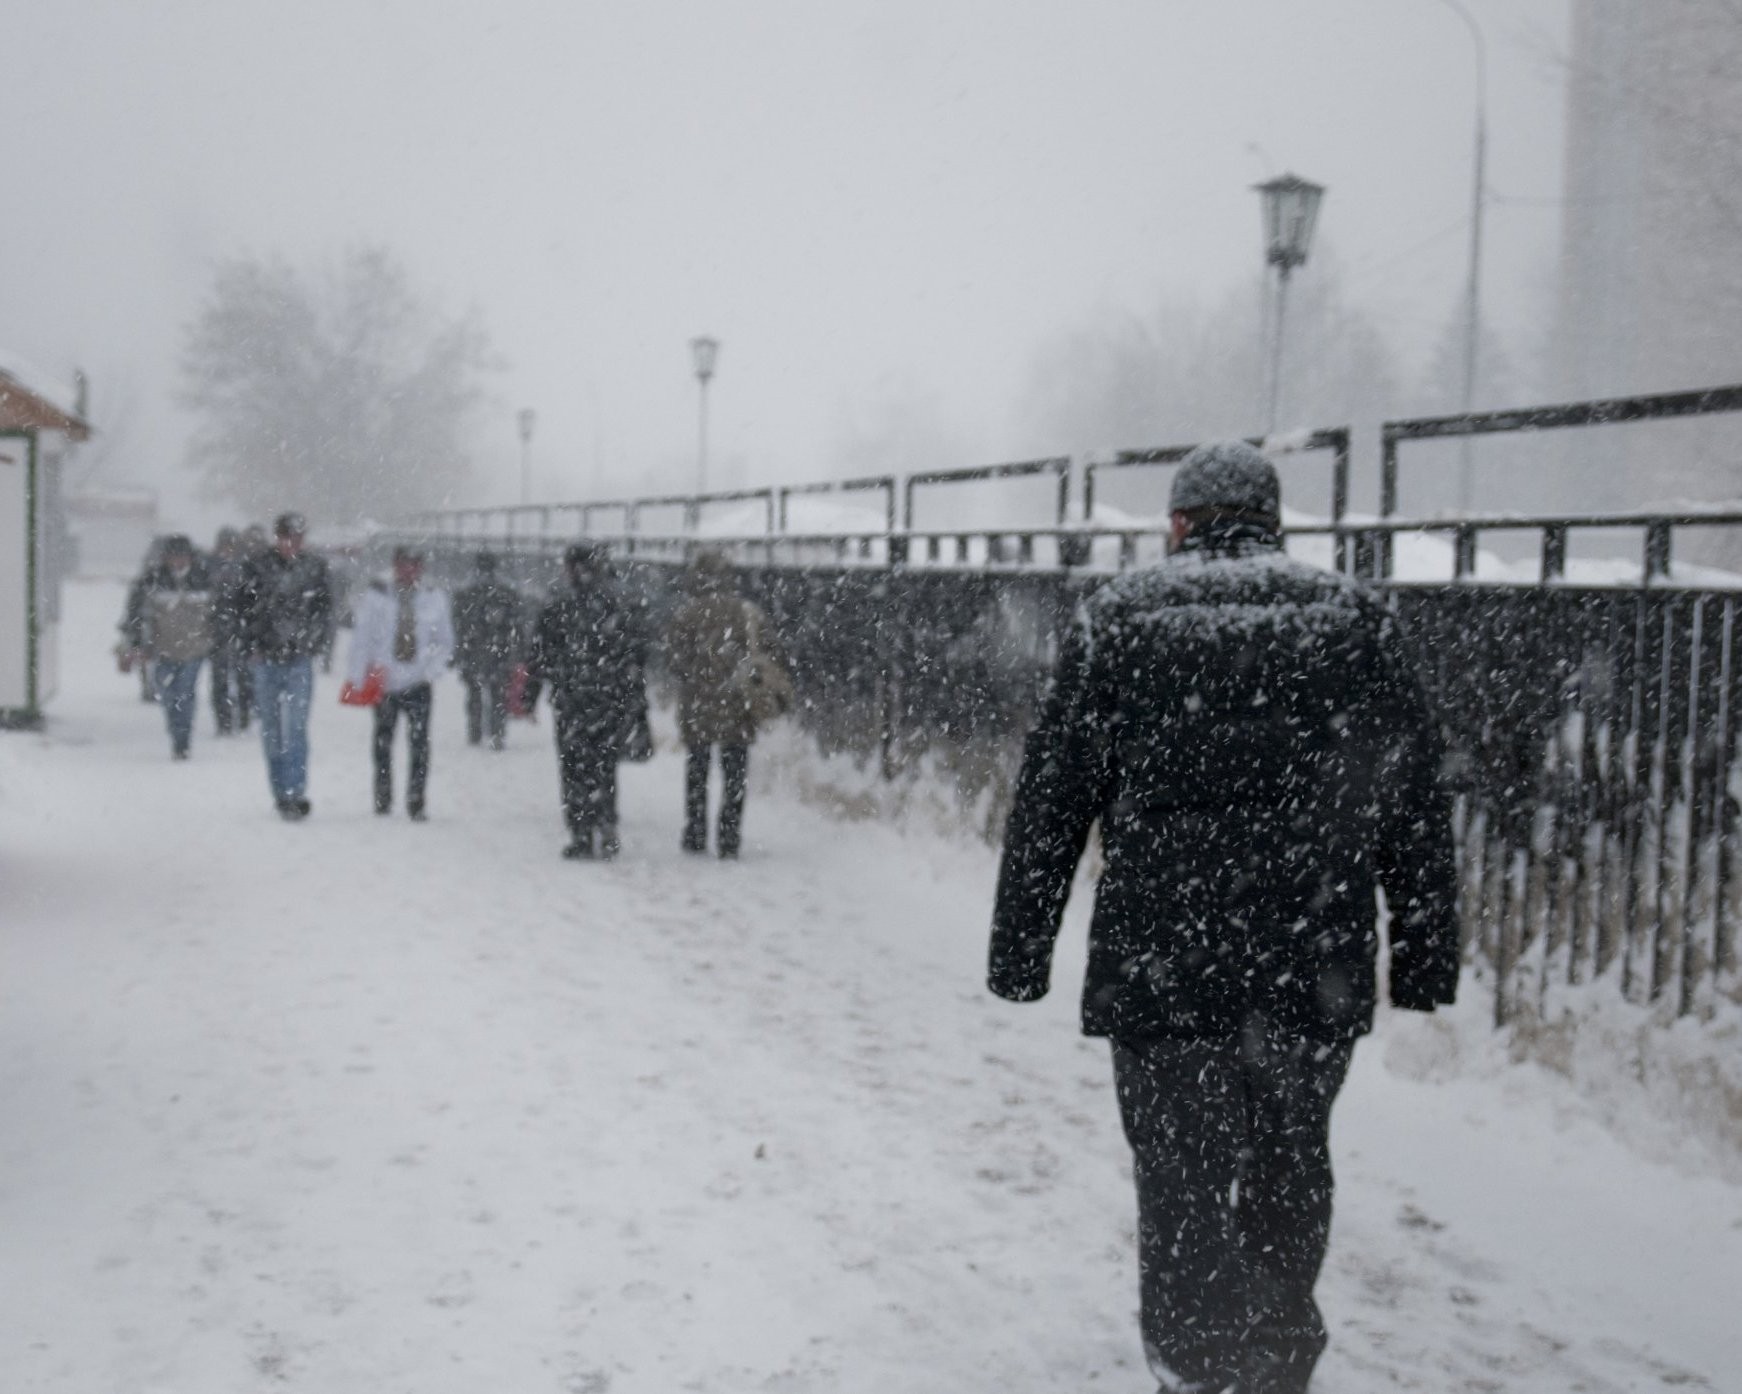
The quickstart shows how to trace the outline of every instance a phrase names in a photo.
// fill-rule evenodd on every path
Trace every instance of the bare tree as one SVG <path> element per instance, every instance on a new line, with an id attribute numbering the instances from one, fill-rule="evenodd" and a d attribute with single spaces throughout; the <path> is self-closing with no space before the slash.
<path id="1" fill-rule="evenodd" d="M 1257 284 L 1231 291 L 1210 307 L 1188 296 L 1174 296 L 1148 315 L 1097 316 L 1055 340 L 1038 357 L 1029 402 L 1042 437 L 1068 449 L 1184 443 L 1222 435 L 1247 435 L 1263 430 L 1260 397 L 1264 349 Z M 1336 257 L 1326 251 L 1291 287 L 1281 398 L 1281 428 L 1341 425 L 1387 415 L 1399 404 L 1398 353 L 1374 320 L 1344 292 Z"/>
<path id="2" fill-rule="evenodd" d="M 219 265 L 209 299 L 187 330 L 182 361 L 182 401 L 200 418 L 188 454 L 208 496 L 232 502 L 253 516 L 293 507 L 327 523 L 383 518 L 444 501 L 467 474 L 466 436 L 472 414 L 483 398 L 484 374 L 494 365 L 483 329 L 474 314 L 448 321 L 435 313 L 415 293 L 403 269 L 384 248 L 364 246 L 311 278 L 278 258 L 239 257 Z"/>

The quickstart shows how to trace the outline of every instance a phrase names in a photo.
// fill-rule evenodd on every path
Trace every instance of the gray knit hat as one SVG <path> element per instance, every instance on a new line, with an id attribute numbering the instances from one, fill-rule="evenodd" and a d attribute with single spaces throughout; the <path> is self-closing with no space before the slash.
<path id="1" fill-rule="evenodd" d="M 1280 485 L 1276 468 L 1264 454 L 1244 441 L 1236 439 L 1212 442 L 1198 447 L 1186 456 L 1173 480 L 1170 499 L 1170 512 L 1193 512 L 1205 509 L 1221 509 L 1271 520 L 1280 518 Z"/>

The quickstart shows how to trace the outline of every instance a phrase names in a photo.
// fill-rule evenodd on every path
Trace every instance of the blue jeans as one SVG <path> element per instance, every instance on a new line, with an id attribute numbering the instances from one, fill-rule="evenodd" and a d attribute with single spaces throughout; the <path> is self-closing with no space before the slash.
<path id="1" fill-rule="evenodd" d="M 203 660 L 197 658 L 189 661 L 156 660 L 151 669 L 158 701 L 164 710 L 173 751 L 186 754 L 190 744 L 196 706 L 197 678 Z"/>
<path id="2" fill-rule="evenodd" d="M 258 661 L 253 665 L 254 693 L 273 796 L 277 803 L 302 799 L 306 794 L 308 755 L 308 726 L 312 696 L 313 669 L 311 659 L 302 657 L 284 661 Z"/>

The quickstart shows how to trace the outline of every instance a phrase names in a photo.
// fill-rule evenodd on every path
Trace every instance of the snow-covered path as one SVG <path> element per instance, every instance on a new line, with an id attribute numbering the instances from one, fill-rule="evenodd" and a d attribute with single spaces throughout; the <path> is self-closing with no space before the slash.
<path id="1" fill-rule="evenodd" d="M 287 827 L 272 814 L 255 739 L 213 740 L 203 715 L 191 763 L 171 764 L 160 718 L 107 663 L 119 589 L 91 584 L 69 591 L 64 683 L 47 735 L 0 735 L 0 1228 L 0 1391 L 183 1394 L 302 1389 L 328 1394 L 667 1394 L 671 1390 L 947 1394 L 1152 1390 L 1137 1350 L 1131 1193 L 1104 1048 L 1074 1033 L 1083 908 L 1076 905 L 1053 996 L 1029 1009 L 992 1001 L 980 987 L 993 853 L 967 839 L 843 818 L 755 778 L 744 862 L 685 859 L 676 849 L 681 770 L 674 754 L 625 771 L 625 856 L 613 866 L 563 863 L 548 726 L 516 726 L 502 755 L 464 747 L 458 686 L 438 691 L 429 824 L 369 813 L 366 716 L 338 708 L 331 678 L 317 684 L 311 820 Z M 1390 1017 L 1361 1049 L 1337 1117 L 1339 1208 L 1321 1297 L 1334 1335 L 1315 1389 L 1344 1394 L 1397 1390 L 1742 1390 L 1742 1189 L 1638 1158 L 1539 1071 L 1464 1070 L 1479 1004 L 1449 1024 Z"/>

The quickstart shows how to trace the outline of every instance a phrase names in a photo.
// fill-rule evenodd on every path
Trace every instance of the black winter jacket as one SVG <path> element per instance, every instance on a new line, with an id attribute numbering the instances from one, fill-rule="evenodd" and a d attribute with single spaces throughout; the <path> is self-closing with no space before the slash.
<path id="1" fill-rule="evenodd" d="M 638 610 L 613 580 L 601 578 L 560 589 L 539 612 L 527 661 L 530 675 L 539 688 L 548 686 L 553 707 L 605 749 L 619 749 L 631 726 L 646 706 L 645 672 L 646 634 Z"/>
<path id="2" fill-rule="evenodd" d="M 245 625 L 250 563 L 247 558 L 240 556 L 214 557 L 209 566 L 213 592 L 213 635 L 215 647 L 230 652 L 240 650 L 246 643 Z"/>
<path id="3" fill-rule="evenodd" d="M 1044 996 L 1059 921 L 1091 824 L 1100 819 L 1105 860 L 1092 920 L 1081 1020 L 1086 1033 L 1124 1038 L 1224 1036 L 1259 1009 L 1288 1031 L 1330 1040 L 1367 1032 L 1375 1003 L 1376 889 L 1383 888 L 1391 913 L 1391 1001 L 1420 1010 L 1453 1000 L 1459 971 L 1450 811 L 1440 780 L 1441 742 L 1383 600 L 1363 585 L 1285 558 L 1274 535 L 1242 524 L 1223 524 L 1160 565 L 1115 579 L 1088 598 L 1063 642 L 1053 682 L 1028 740 L 999 875 L 991 948 L 990 987 L 1013 1001 Z"/>
<path id="4" fill-rule="evenodd" d="M 460 590 L 454 597 L 454 622 L 456 638 L 455 663 L 467 678 L 495 678 L 506 674 L 523 655 L 521 595 L 510 585 L 494 581 L 481 581 Z"/>
<path id="5" fill-rule="evenodd" d="M 334 625 L 334 602 L 329 568 L 325 560 L 306 550 L 289 561 L 274 549 L 250 558 L 236 600 L 243 644 L 250 657 L 278 663 L 322 653 L 330 646 Z"/>

